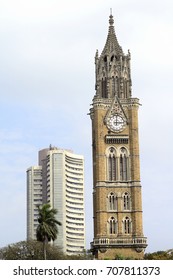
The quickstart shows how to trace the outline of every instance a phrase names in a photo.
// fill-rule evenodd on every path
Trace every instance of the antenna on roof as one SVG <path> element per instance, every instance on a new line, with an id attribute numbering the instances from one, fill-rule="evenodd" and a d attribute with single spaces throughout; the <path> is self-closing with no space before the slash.
<path id="1" fill-rule="evenodd" d="M 110 8 L 110 14 L 112 17 L 112 8 Z"/>

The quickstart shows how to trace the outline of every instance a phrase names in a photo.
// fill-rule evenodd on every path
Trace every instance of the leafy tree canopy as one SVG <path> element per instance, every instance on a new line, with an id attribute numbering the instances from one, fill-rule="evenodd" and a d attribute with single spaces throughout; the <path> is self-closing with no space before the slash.
<path id="1" fill-rule="evenodd" d="M 147 260 L 173 260 L 173 250 L 169 250 L 167 251 L 159 251 L 151 253 L 147 253 L 144 255 L 144 259 Z"/>
<path id="2" fill-rule="evenodd" d="M 12 244 L 2 248 L 0 248 L 0 259 L 3 260 L 43 260 L 43 249 L 42 242 L 39 242 L 35 240 L 32 240 L 28 241 L 23 241 Z M 92 259 L 92 254 L 88 251 L 84 251 L 83 254 L 79 255 L 73 255 L 69 256 L 63 253 L 61 249 L 56 246 L 53 246 L 49 244 L 47 244 L 47 260 L 77 260 Z"/>

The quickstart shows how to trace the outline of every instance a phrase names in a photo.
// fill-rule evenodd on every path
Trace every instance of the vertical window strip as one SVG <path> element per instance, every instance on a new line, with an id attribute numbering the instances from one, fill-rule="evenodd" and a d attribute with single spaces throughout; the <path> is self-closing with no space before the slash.
<path id="1" fill-rule="evenodd" d="M 116 160 L 115 155 L 113 155 L 112 160 L 112 180 L 115 181 L 116 179 Z"/>
<path id="2" fill-rule="evenodd" d="M 123 181 L 123 162 L 122 153 L 120 156 L 120 180 Z"/>
<path id="3" fill-rule="evenodd" d="M 123 168 L 123 180 L 126 181 L 127 179 L 127 158 L 125 154 L 123 158 L 123 164 L 122 162 Z"/>
<path id="4" fill-rule="evenodd" d="M 127 167 L 128 163 L 128 159 L 126 155 L 125 154 L 121 154 L 120 157 L 120 180 L 123 181 L 127 181 L 128 176 L 127 175 L 128 169 Z"/>
<path id="5" fill-rule="evenodd" d="M 116 87 L 115 85 L 116 89 L 116 94 L 120 99 L 120 93 L 119 84 L 119 80 L 117 76 L 116 78 Z"/>
<path id="6" fill-rule="evenodd" d="M 102 80 L 102 96 L 103 98 L 107 98 L 108 97 L 107 90 L 107 78 L 103 79 Z"/>
<path id="7" fill-rule="evenodd" d="M 117 234 L 117 222 L 114 217 L 111 217 L 109 221 L 109 234 Z"/>
<path id="8" fill-rule="evenodd" d="M 112 77 L 112 96 L 113 98 L 116 94 L 116 88 L 115 83 L 116 85 L 115 81 L 115 77 Z"/>
<path id="9" fill-rule="evenodd" d="M 116 158 L 114 154 L 113 155 L 109 154 L 108 163 L 108 173 L 109 181 L 116 181 L 117 177 L 116 179 Z"/>
<path id="10" fill-rule="evenodd" d="M 126 192 L 123 196 L 124 208 L 124 210 L 130 210 L 130 195 L 127 193 Z"/>
<path id="11" fill-rule="evenodd" d="M 110 193 L 108 197 L 108 209 L 111 210 L 117 210 L 117 197 L 114 193 Z"/>
<path id="12" fill-rule="evenodd" d="M 112 160 L 111 155 L 109 155 L 108 164 L 109 180 L 110 181 L 112 181 Z"/>
<path id="13" fill-rule="evenodd" d="M 124 222 L 124 233 L 126 234 L 130 234 L 131 232 L 131 223 L 129 218 L 127 217 L 125 218 L 123 224 Z"/>

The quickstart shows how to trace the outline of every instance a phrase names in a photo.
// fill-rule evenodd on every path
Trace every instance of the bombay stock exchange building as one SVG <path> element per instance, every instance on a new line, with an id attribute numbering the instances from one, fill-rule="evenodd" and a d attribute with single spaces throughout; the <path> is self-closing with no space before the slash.
<path id="1" fill-rule="evenodd" d="M 58 238 L 53 243 L 59 247 L 62 248 L 63 252 L 69 254 L 82 254 L 85 248 L 85 226 L 84 203 L 84 160 L 83 156 L 74 154 L 72 151 L 60 149 L 50 146 L 50 147 L 39 151 L 39 166 L 33 166 L 27 169 L 27 239 L 36 239 L 36 229 L 38 225 L 38 206 L 48 202 L 54 208 L 58 210 L 56 217 L 62 224 L 59 228 Z"/>

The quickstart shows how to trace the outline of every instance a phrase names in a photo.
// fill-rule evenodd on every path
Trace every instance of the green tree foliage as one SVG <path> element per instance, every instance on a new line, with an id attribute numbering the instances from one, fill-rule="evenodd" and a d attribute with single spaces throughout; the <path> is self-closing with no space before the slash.
<path id="1" fill-rule="evenodd" d="M 93 258 L 93 256 L 90 250 L 84 250 L 82 254 L 76 255 L 66 255 L 66 259 L 71 260 L 92 260 Z"/>
<path id="2" fill-rule="evenodd" d="M 29 240 L 31 241 L 23 241 L 12 244 L 0 249 L 0 259 L 7 260 L 43 260 L 43 251 L 42 246 L 43 248 L 42 242 L 40 242 L 33 240 Z M 66 258 L 66 257 L 63 253 L 58 247 L 47 244 L 47 259 L 51 260 L 55 260 L 55 259 L 59 260 L 62 259 L 62 260 Z"/>
<path id="3" fill-rule="evenodd" d="M 57 214 L 57 210 L 53 208 L 51 208 L 50 204 L 44 204 L 38 208 L 39 210 L 39 215 L 38 219 L 39 225 L 38 225 L 36 233 L 37 241 L 39 241 L 43 243 L 43 247 L 44 259 L 47 259 L 46 252 L 47 243 L 52 240 L 53 241 L 57 238 L 58 230 L 58 224 L 60 227 L 61 223 L 60 222 L 56 220 L 55 215 Z"/>
<path id="4" fill-rule="evenodd" d="M 39 242 L 35 240 L 31 240 L 29 241 L 23 241 L 12 244 L 0 249 L 0 259 L 5 260 L 43 260 L 43 251 L 42 246 L 43 248 L 42 242 Z M 92 259 L 92 254 L 88 251 L 84 251 L 83 254 L 79 255 L 73 255 L 69 256 L 65 254 L 61 251 L 61 249 L 56 246 L 53 246 L 49 244 L 47 244 L 47 260 L 83 260 Z"/>
<path id="5" fill-rule="evenodd" d="M 167 251 L 159 251 L 151 253 L 147 253 L 144 255 L 144 259 L 147 260 L 173 260 L 173 250 L 169 250 Z"/>

